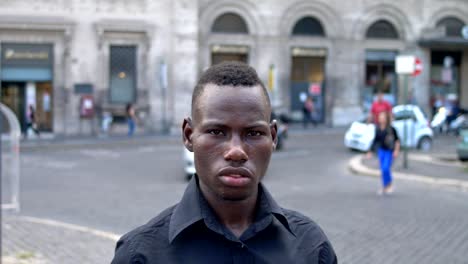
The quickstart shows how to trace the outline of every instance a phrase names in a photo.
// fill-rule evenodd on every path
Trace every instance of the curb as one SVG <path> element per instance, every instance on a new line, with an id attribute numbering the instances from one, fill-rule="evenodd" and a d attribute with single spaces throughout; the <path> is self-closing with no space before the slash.
<path id="1" fill-rule="evenodd" d="M 421 162 L 430 163 L 438 165 L 447 166 L 455 166 L 461 168 L 465 167 L 463 163 L 458 160 L 457 158 L 447 154 L 443 155 L 437 154 L 439 155 L 432 155 L 414 154 L 410 154 L 409 157 L 412 161 L 413 160 Z"/>
<path id="2" fill-rule="evenodd" d="M 39 218 L 27 216 L 15 216 L 16 220 L 27 222 L 45 225 L 60 228 L 67 229 L 79 232 L 87 233 L 92 235 L 110 240 L 116 242 L 120 239 L 121 235 L 109 232 L 103 231 L 88 227 L 64 222 L 43 218 Z"/>
<path id="3" fill-rule="evenodd" d="M 445 178 L 436 178 L 423 175 L 411 174 L 410 173 L 392 172 L 394 179 L 399 179 L 417 182 L 433 185 L 446 187 L 450 187 L 459 189 L 463 191 L 468 191 L 468 181 L 457 180 L 453 179 Z M 376 177 L 380 177 L 380 171 L 375 169 L 370 168 L 362 164 L 363 155 L 358 155 L 350 159 L 348 166 L 351 172 L 361 175 L 366 176 Z"/>

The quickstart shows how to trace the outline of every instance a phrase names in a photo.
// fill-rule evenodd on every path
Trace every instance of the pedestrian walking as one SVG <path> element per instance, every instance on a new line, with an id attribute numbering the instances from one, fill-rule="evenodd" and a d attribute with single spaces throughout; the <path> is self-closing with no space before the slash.
<path id="1" fill-rule="evenodd" d="M 30 104 L 28 107 L 28 116 L 26 132 L 26 137 L 28 134 L 29 129 L 30 129 L 34 132 L 36 136 L 40 136 L 40 133 L 38 129 L 37 128 L 36 112 L 34 106 Z"/>
<path id="2" fill-rule="evenodd" d="M 126 111 L 128 127 L 128 135 L 129 137 L 133 136 L 135 128 L 136 123 L 136 119 L 135 110 L 133 104 L 129 103 L 126 106 Z"/>
<path id="3" fill-rule="evenodd" d="M 312 99 L 309 95 L 305 101 L 304 100 L 303 107 L 303 125 L 305 129 L 306 127 L 307 129 L 308 123 L 312 122 L 314 126 L 316 126 L 316 122 L 314 116 L 314 104 Z"/>
<path id="4" fill-rule="evenodd" d="M 377 99 L 372 103 L 368 119 L 368 123 L 372 122 L 376 125 L 378 125 L 378 117 L 381 112 L 387 112 L 391 114 L 392 112 L 392 107 L 390 103 L 384 99 L 384 95 L 382 91 L 377 92 Z"/>
<path id="5" fill-rule="evenodd" d="M 267 90 L 254 69 L 246 64 L 238 62 L 225 62 L 213 66 L 204 72 L 194 89 L 192 97 L 192 115 L 184 119 L 181 131 L 185 147 L 194 154 L 196 173 L 190 181 L 180 202 L 164 211 L 144 225 L 126 234 L 117 242 L 113 264 L 143 263 L 311 263 L 336 264 L 337 258 L 329 240 L 319 226 L 307 217 L 295 211 L 282 208 L 276 202 L 261 181 L 267 171 L 271 155 L 277 144 L 277 121 L 270 120 L 271 106 Z"/>
<path id="6" fill-rule="evenodd" d="M 371 150 L 367 155 L 369 159 L 372 156 L 371 151 L 376 151 L 380 164 L 382 184 L 382 188 L 378 190 L 378 194 L 389 194 L 393 193 L 392 177 L 391 170 L 393 159 L 397 157 L 399 153 L 400 149 L 400 141 L 397 133 L 395 129 L 391 124 L 391 116 L 389 112 L 381 112 L 378 116 L 378 123 L 376 126 L 375 137 L 372 145 Z"/>

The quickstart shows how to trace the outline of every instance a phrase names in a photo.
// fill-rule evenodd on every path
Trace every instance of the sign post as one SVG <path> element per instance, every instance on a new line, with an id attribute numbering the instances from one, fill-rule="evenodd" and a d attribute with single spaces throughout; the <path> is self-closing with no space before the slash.
<path id="1" fill-rule="evenodd" d="M 422 63 L 420 59 L 414 56 L 403 55 L 401 56 L 397 56 L 396 61 L 396 73 L 403 77 L 403 83 L 404 87 L 403 96 L 403 103 L 405 106 L 405 111 L 408 103 L 408 76 L 410 75 L 414 77 L 420 74 L 423 68 Z M 408 167 L 408 131 L 407 118 L 404 121 L 404 130 L 403 141 L 401 141 L 400 145 L 403 149 L 403 166 L 406 170 Z"/>
<path id="2" fill-rule="evenodd" d="M 161 88 L 162 100 L 161 108 L 162 112 L 161 124 L 162 126 L 162 133 L 166 134 L 169 133 L 169 130 L 167 118 L 167 99 L 168 79 L 168 67 L 164 60 L 161 60 L 160 63 L 160 76 L 159 76 Z"/>

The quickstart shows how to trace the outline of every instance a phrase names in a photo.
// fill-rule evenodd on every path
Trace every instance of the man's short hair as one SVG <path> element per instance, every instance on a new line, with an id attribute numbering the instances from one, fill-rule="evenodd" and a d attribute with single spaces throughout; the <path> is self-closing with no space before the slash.
<path id="1" fill-rule="evenodd" d="M 210 67 L 201 76 L 194 89 L 192 96 L 192 116 L 196 102 L 204 90 L 207 84 L 213 84 L 219 86 L 241 86 L 246 87 L 259 85 L 262 88 L 268 107 L 271 107 L 271 105 L 268 93 L 264 85 L 254 68 L 242 62 L 228 61 Z"/>

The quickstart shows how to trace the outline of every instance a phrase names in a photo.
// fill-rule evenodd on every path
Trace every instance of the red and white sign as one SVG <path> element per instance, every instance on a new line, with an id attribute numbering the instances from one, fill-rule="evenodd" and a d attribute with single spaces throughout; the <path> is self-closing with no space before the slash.
<path id="1" fill-rule="evenodd" d="M 421 60 L 419 58 L 415 57 L 414 64 L 414 72 L 413 70 L 412 76 L 419 76 L 417 75 L 421 74 L 422 70 L 423 70 L 423 66 Z"/>
<path id="2" fill-rule="evenodd" d="M 311 85 L 310 83 L 309 89 L 309 93 L 313 95 L 320 95 L 321 93 L 321 87 L 320 83 L 312 83 Z"/>
<path id="3" fill-rule="evenodd" d="M 401 56 L 397 56 L 396 59 L 395 63 L 396 71 L 398 74 L 406 74 L 410 75 L 415 76 L 419 75 L 422 71 L 423 67 L 422 65 L 422 61 L 418 58 L 414 56 L 403 55 Z"/>

